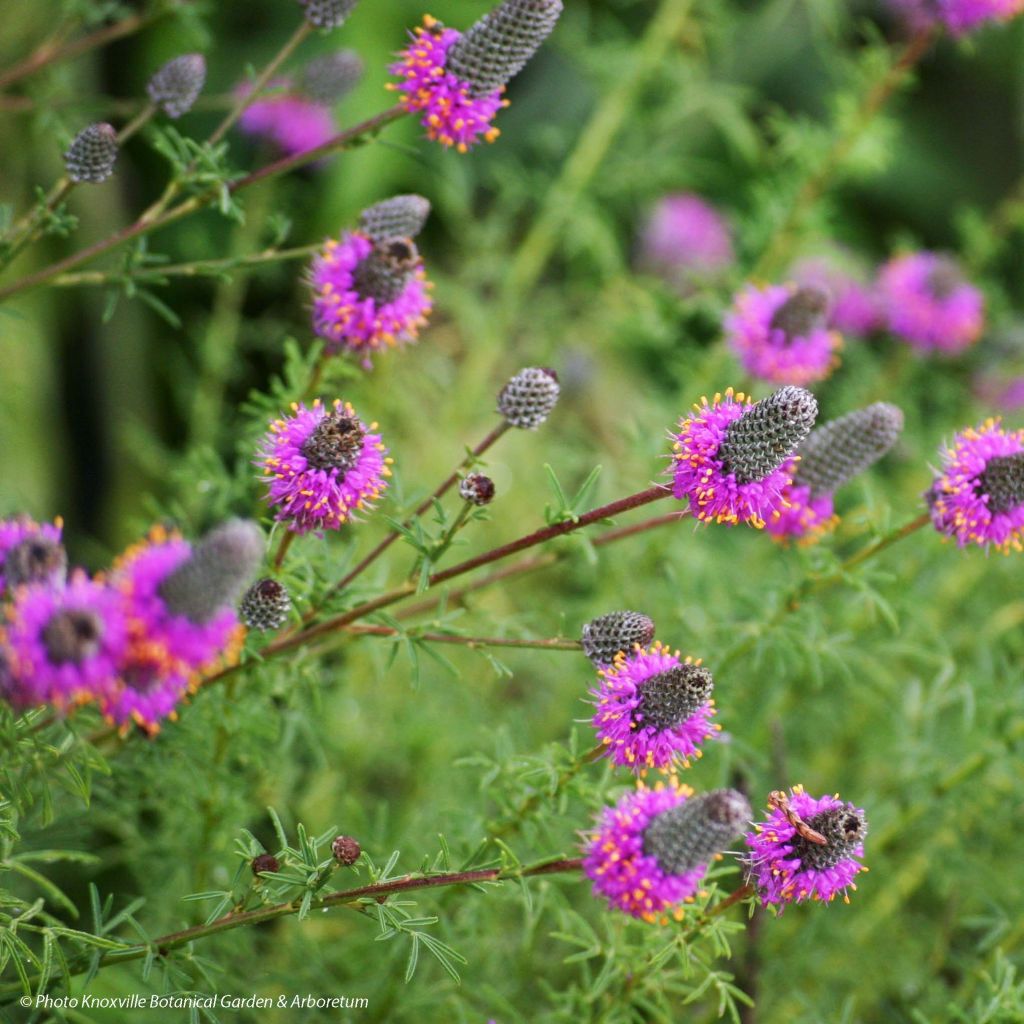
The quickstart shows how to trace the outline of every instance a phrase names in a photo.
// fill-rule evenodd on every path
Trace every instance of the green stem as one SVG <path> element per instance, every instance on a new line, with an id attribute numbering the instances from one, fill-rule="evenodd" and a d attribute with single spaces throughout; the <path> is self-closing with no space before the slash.
<path id="1" fill-rule="evenodd" d="M 561 638 L 533 639 L 464 636 L 456 634 L 434 633 L 414 633 L 408 634 L 399 629 L 380 625 L 354 625 L 345 626 L 344 633 L 357 636 L 363 635 L 388 637 L 393 636 L 408 636 L 410 639 L 433 643 L 465 646 L 470 648 L 491 647 L 571 651 L 579 653 L 581 649 L 580 642 Z"/>

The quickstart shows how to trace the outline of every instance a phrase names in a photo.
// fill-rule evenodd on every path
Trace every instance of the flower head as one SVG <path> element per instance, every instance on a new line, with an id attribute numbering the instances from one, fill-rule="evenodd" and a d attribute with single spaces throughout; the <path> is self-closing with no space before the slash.
<path id="1" fill-rule="evenodd" d="M 459 495 L 466 501 L 476 506 L 482 507 L 488 505 L 493 501 L 496 491 L 495 485 L 492 479 L 484 474 L 476 472 L 470 472 L 459 482 Z"/>
<path id="2" fill-rule="evenodd" d="M 239 119 L 239 127 L 245 134 L 265 139 L 285 155 L 295 155 L 315 149 L 330 140 L 337 132 L 334 116 L 329 107 L 301 93 L 288 78 L 278 78 L 269 83 L 270 92 L 261 96 L 248 106 Z M 245 83 L 235 91 L 240 98 L 251 92 L 251 83 Z"/>
<path id="3" fill-rule="evenodd" d="M 277 509 L 276 518 L 297 533 L 339 528 L 359 513 L 368 511 L 386 488 L 391 462 L 374 423 L 368 427 L 358 419 L 351 405 L 336 399 L 328 410 L 318 398 L 310 408 L 300 404 L 292 405 L 292 416 L 274 421 L 262 443 L 257 464 L 262 466 L 268 487 L 268 501 Z"/>
<path id="4" fill-rule="evenodd" d="M 558 402 L 561 389 L 557 373 L 551 368 L 527 367 L 515 374 L 500 391 L 497 400 L 497 410 L 509 425 L 521 429 L 536 429 L 545 422 Z"/>
<path id="5" fill-rule="evenodd" d="M 198 682 L 194 667 L 180 657 L 175 657 L 164 640 L 147 635 L 140 620 L 135 620 L 129 643 L 120 663 L 117 683 L 102 694 L 100 703 L 103 714 L 123 731 L 133 724 L 152 735 L 158 732 L 162 720 L 175 717 L 177 707 Z"/>
<path id="6" fill-rule="evenodd" d="M 605 808 L 585 849 L 583 869 L 592 881 L 595 894 L 604 898 L 611 907 L 645 921 L 667 923 L 666 912 L 675 907 L 673 917 L 681 917 L 679 904 L 693 899 L 710 860 L 717 856 L 741 830 L 751 813 L 746 799 L 733 790 L 718 790 L 695 798 L 687 787 L 659 786 L 652 789 L 643 788 L 624 797 L 615 807 Z"/>
<path id="7" fill-rule="evenodd" d="M 639 774 L 649 768 L 665 771 L 681 766 L 688 767 L 690 757 L 701 757 L 700 745 L 722 728 L 710 722 L 715 712 L 712 694 L 714 685 L 711 673 L 698 662 L 688 658 L 683 661 L 657 641 L 649 648 L 617 653 L 611 666 L 599 670 L 600 685 L 590 693 L 595 699 L 596 709 L 593 720 L 599 741 L 605 745 L 605 752 L 615 764 L 627 766 Z"/>
<path id="8" fill-rule="evenodd" d="M 980 291 L 965 281 L 957 264 L 950 257 L 930 252 L 917 252 L 895 257 L 881 271 L 879 281 L 887 325 L 892 332 L 919 350 L 954 354 L 962 351 L 978 340 L 984 326 L 984 300 Z"/>
<path id="9" fill-rule="evenodd" d="M 644 648 L 652 643 L 655 633 L 655 622 L 648 616 L 639 612 L 626 610 L 609 613 L 598 617 L 585 624 L 582 628 L 581 642 L 584 652 L 596 667 L 612 665 L 619 653 L 630 654 L 637 645 Z"/>
<path id="10" fill-rule="evenodd" d="M 867 869 L 856 859 L 863 856 L 863 840 L 868 830 L 864 811 L 833 796 L 812 798 L 798 785 L 788 794 L 776 794 L 767 821 L 755 825 L 755 830 L 744 837 L 750 852 L 746 859 L 749 878 L 756 886 L 763 903 L 779 905 L 811 899 L 829 902 L 840 892 L 848 903 L 846 889 L 857 889 L 853 881 L 859 872 Z"/>
<path id="11" fill-rule="evenodd" d="M 990 21 L 1006 22 L 1024 11 L 1024 0 L 890 0 L 897 10 L 915 30 L 925 30 L 939 24 L 943 25 L 955 36 L 963 36 Z"/>
<path id="12" fill-rule="evenodd" d="M 116 130 L 109 123 L 97 123 L 88 126 L 77 134 L 64 155 L 66 171 L 71 181 L 78 183 L 100 183 L 108 179 L 113 173 L 119 149 Z"/>
<path id="13" fill-rule="evenodd" d="M 866 272 L 854 255 L 837 246 L 824 254 L 801 260 L 792 268 L 790 276 L 799 285 L 819 288 L 832 296 L 827 325 L 844 334 L 867 335 L 881 326 L 881 310 L 872 285 L 868 283 Z"/>
<path id="14" fill-rule="evenodd" d="M 781 493 L 781 503 L 766 520 L 764 529 L 776 539 L 785 542 L 793 540 L 802 545 L 815 543 L 823 536 L 832 531 L 839 521 L 834 509 L 834 499 L 831 491 L 816 495 L 809 486 L 797 483 L 795 475 L 793 481 L 784 487 Z M 795 474 L 800 465 L 794 460 L 790 460 L 786 465 L 789 472 Z"/>
<path id="15" fill-rule="evenodd" d="M 316 333 L 325 340 L 329 352 L 346 350 L 365 356 L 364 365 L 370 366 L 369 357 L 375 351 L 416 339 L 432 308 L 427 282 L 418 251 L 410 238 L 392 238 L 375 241 L 359 231 L 343 234 L 340 241 L 330 240 L 312 265 L 311 280 L 314 293 L 313 322 Z"/>
<path id="16" fill-rule="evenodd" d="M 747 371 L 758 378 L 775 383 L 801 385 L 826 378 L 838 364 L 837 352 L 842 343 L 840 334 L 827 328 L 830 303 L 829 294 L 817 286 L 769 286 L 762 288 L 750 284 L 737 295 L 732 312 L 726 317 L 725 328 L 729 343 Z"/>
<path id="17" fill-rule="evenodd" d="M 52 523 L 39 524 L 24 515 L 7 520 L 0 520 L 0 595 L 24 583 L 46 582 L 55 587 L 63 586 L 66 577 L 67 561 L 61 542 L 63 522 L 59 517 Z"/>
<path id="18" fill-rule="evenodd" d="M 675 193 L 664 197 L 655 205 L 642 230 L 639 242 L 639 257 L 641 266 L 660 276 L 685 294 L 691 290 L 695 281 L 712 275 L 731 265 L 734 259 L 730 230 L 724 219 L 712 205 L 698 195 L 691 193 Z"/>
<path id="19" fill-rule="evenodd" d="M 297 0 L 303 6 L 306 21 L 315 27 L 323 29 L 333 29 L 341 26 L 355 7 L 359 0 Z"/>
<path id="20" fill-rule="evenodd" d="M 361 57 L 354 50 L 340 50 L 313 58 L 302 70 L 298 92 L 309 100 L 323 107 L 329 107 L 334 105 L 358 85 L 365 71 L 365 66 Z"/>
<path id="21" fill-rule="evenodd" d="M 168 61 L 153 75 L 147 86 L 147 94 L 153 103 L 160 106 L 169 117 L 177 119 L 190 110 L 201 92 L 206 79 L 206 61 L 200 53 L 183 55 Z"/>
<path id="22" fill-rule="evenodd" d="M 976 428 L 968 428 L 954 437 L 953 444 L 943 452 L 943 465 L 929 492 L 928 499 L 933 524 L 937 530 L 956 539 L 959 547 L 974 544 L 1004 552 L 1024 550 L 1024 430 L 1006 431 L 998 419 L 990 419 Z"/>
<path id="23" fill-rule="evenodd" d="M 784 387 L 755 405 L 730 389 L 724 395 L 716 394 L 710 404 L 706 399 L 680 424 L 673 453 L 673 494 L 688 500 L 691 513 L 702 521 L 732 524 L 745 522 L 760 529 L 779 504 L 781 491 L 792 479 L 783 464 L 809 433 L 818 409 L 813 395 L 799 387 Z"/>
<path id="24" fill-rule="evenodd" d="M 240 615 L 248 628 L 262 632 L 279 629 L 287 620 L 291 605 L 291 600 L 287 588 L 279 582 L 271 578 L 263 578 L 251 586 L 244 596 L 240 605 Z"/>

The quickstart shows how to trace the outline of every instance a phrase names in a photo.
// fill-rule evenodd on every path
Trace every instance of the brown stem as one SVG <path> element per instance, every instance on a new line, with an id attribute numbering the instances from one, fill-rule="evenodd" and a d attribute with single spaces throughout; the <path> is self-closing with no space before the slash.
<path id="1" fill-rule="evenodd" d="M 456 634 L 432 633 L 405 634 L 402 630 L 391 627 L 375 625 L 353 625 L 344 628 L 344 632 L 352 635 L 391 636 L 400 636 L 409 635 L 410 639 L 433 643 L 461 645 L 472 648 L 483 647 L 523 648 L 570 651 L 580 652 L 581 648 L 580 642 L 561 638 L 533 639 L 461 636 Z"/>
<path id="2" fill-rule="evenodd" d="M 295 536 L 293 532 L 287 531 L 282 538 L 273 561 L 273 569 L 276 571 L 280 570 L 288 551 Z"/>

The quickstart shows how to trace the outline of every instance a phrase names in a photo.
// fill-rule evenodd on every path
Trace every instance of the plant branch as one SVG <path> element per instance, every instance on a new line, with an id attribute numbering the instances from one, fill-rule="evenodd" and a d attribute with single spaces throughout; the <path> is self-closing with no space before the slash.
<path id="1" fill-rule="evenodd" d="M 361 625 L 353 624 L 344 628 L 344 632 L 355 636 L 364 635 L 388 637 L 393 636 L 407 636 L 411 639 L 433 643 L 461 645 L 471 648 L 484 647 L 493 647 L 556 650 L 581 652 L 581 642 L 562 638 L 536 639 L 462 636 L 457 634 L 437 633 L 419 633 L 407 634 L 396 628 L 379 625 Z"/>

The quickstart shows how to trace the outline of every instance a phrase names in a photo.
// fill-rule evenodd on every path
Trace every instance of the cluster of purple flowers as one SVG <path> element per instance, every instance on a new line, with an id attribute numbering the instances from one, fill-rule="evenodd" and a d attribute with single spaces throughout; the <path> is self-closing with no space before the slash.
<path id="1" fill-rule="evenodd" d="M 236 659 L 244 632 L 233 605 L 263 556 L 263 535 L 255 524 L 234 520 L 212 531 L 195 546 L 160 527 L 116 561 L 111 571 L 91 578 L 79 568 L 68 573 L 58 524 L 40 524 L 21 518 L 0 524 L 0 567 L 3 571 L 6 624 L 0 633 L 0 692 L 17 709 L 46 704 L 63 711 L 88 703 L 98 704 L 105 717 L 124 730 L 134 724 L 151 734 L 206 677 Z"/>
<path id="2" fill-rule="evenodd" d="M 939 26 L 944 27 L 955 36 L 963 36 L 990 22 L 1005 22 L 1024 12 L 1024 0 L 889 0 L 896 11 L 906 20 L 910 27 L 918 31 L 927 31 Z"/>

